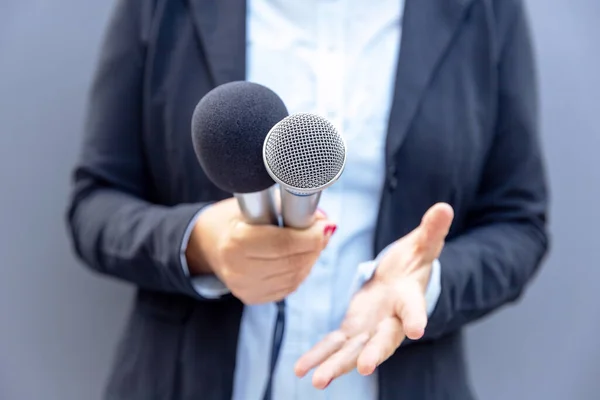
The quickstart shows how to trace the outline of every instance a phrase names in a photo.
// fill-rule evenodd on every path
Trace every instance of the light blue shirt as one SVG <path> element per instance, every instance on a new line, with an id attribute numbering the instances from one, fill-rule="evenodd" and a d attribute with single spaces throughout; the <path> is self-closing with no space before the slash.
<path id="1" fill-rule="evenodd" d="M 373 2 L 361 0 L 249 0 L 247 8 L 247 80 L 265 85 L 280 95 L 291 113 L 304 112 L 319 114 L 332 122 L 344 137 L 347 145 L 347 165 L 340 179 L 321 194 L 320 207 L 339 227 L 302 286 L 286 299 L 286 330 L 274 378 L 273 400 L 302 400 L 339 399 L 376 400 L 378 394 L 376 373 L 368 377 L 362 376 L 355 370 L 335 380 L 323 392 L 312 387 L 310 374 L 302 379 L 295 377 L 293 367 L 299 358 L 328 333 L 339 328 L 352 296 L 371 276 L 377 264 L 372 252 L 379 203 L 384 180 L 384 153 L 388 119 L 392 100 L 397 59 L 400 43 L 403 2 L 398 0 L 380 0 Z M 235 370 L 233 400 L 260 400 L 265 391 L 276 311 L 275 304 L 245 306 L 242 317 Z M 195 278 L 195 286 L 199 293 L 207 297 L 218 297 L 228 291 L 215 277 Z M 435 261 L 426 297 L 429 314 L 433 309 L 441 291 L 439 262 Z M 183 268 L 188 271 L 182 256 Z"/>

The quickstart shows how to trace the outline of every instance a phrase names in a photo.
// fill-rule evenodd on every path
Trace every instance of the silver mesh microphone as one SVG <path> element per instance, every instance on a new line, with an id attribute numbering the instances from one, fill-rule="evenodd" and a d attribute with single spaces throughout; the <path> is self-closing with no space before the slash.
<path id="1" fill-rule="evenodd" d="M 300 229 L 309 227 L 312 223 L 322 190 L 333 184 L 341 175 L 345 166 L 346 154 L 346 148 L 343 138 L 329 121 L 317 115 L 305 113 L 300 113 L 286 117 L 274 126 L 266 136 L 263 148 L 263 157 L 266 169 L 269 174 L 281 187 L 281 213 L 284 225 Z"/>

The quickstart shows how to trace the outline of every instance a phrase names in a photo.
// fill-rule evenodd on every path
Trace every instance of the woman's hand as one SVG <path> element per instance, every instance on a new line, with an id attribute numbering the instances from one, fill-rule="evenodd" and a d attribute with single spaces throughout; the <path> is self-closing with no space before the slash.
<path id="1" fill-rule="evenodd" d="M 216 203 L 201 213 L 191 236 L 186 254 L 192 275 L 214 273 L 228 288 L 231 292 L 245 304 L 255 304 L 278 301 L 295 291 L 307 276 L 335 230 L 336 225 L 328 221 L 322 213 L 318 212 L 312 226 L 303 230 L 266 225 L 250 225 L 245 223 L 236 200 L 232 198 Z"/>
<path id="2" fill-rule="evenodd" d="M 320 390 L 326 388 L 332 380 L 356 368 L 363 375 L 372 374 L 376 367 L 392 355 L 406 337 L 416 340 L 423 336 L 427 321 L 425 293 L 429 280 L 433 261 L 438 257 L 442 249 L 453 218 L 453 209 L 448 205 L 440 202 L 429 209 L 416 229 L 396 242 L 384 256 L 372 279 L 353 297 L 344 320 L 339 329 L 331 333 L 299 359 L 294 370 L 299 377 L 304 377 L 312 368 L 317 368 L 313 376 L 313 385 Z"/>

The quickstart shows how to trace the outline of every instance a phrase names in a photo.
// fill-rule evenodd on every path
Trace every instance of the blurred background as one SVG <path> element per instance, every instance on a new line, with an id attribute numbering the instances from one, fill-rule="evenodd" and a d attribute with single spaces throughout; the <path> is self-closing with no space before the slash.
<path id="1" fill-rule="evenodd" d="M 99 400 L 115 345 L 131 302 L 131 288 L 91 274 L 74 259 L 66 234 L 64 216 L 71 169 L 76 159 L 81 138 L 86 96 L 101 37 L 114 2 L 70 0 L 0 0 L 0 400 Z M 600 328 L 600 270 L 598 259 L 600 176 L 600 125 L 600 0 L 527 0 L 537 53 L 541 91 L 543 143 L 548 163 L 552 193 L 551 229 L 553 238 L 552 253 L 521 303 L 504 309 L 468 329 L 468 351 L 472 381 L 480 400 L 592 400 L 600 398 L 600 346 L 597 339 Z"/>

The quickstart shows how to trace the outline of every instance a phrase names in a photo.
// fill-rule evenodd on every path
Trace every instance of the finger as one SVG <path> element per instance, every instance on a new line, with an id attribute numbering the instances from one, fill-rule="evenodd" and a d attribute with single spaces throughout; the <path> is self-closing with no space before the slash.
<path id="1" fill-rule="evenodd" d="M 275 291 L 274 291 L 265 296 L 261 299 L 261 303 L 269 303 L 278 302 L 283 300 L 292 293 L 294 292 L 294 289 L 290 288 L 287 288 Z"/>
<path id="2" fill-rule="evenodd" d="M 252 305 L 276 302 L 281 301 L 297 290 L 297 286 L 287 285 L 274 289 L 269 287 L 269 290 L 258 294 L 256 291 L 252 291 L 246 290 L 241 292 L 232 290 L 232 293 L 241 300 L 246 305 Z M 268 287 L 268 283 L 262 282 L 261 284 Z"/>
<path id="3" fill-rule="evenodd" d="M 400 345 L 404 337 L 401 321 L 398 318 L 393 317 L 385 319 L 379 324 L 376 332 L 366 345 L 360 354 L 357 361 L 357 369 L 359 373 L 366 376 L 372 374 L 378 366 L 390 357 Z"/>
<path id="4" fill-rule="evenodd" d="M 333 354 L 341 349 L 347 340 L 346 335 L 340 331 L 334 331 L 328 335 L 300 358 L 296 363 L 294 369 L 295 373 L 298 377 L 302 377 L 306 375 L 306 373 L 320 364 Z"/>
<path id="5" fill-rule="evenodd" d="M 311 266 L 298 269 L 289 270 L 284 273 L 276 275 L 272 275 L 260 283 L 261 287 L 269 288 L 270 292 L 267 296 L 273 300 L 270 301 L 278 301 L 288 296 L 297 290 L 298 288 L 307 277 L 312 269 L 312 263 Z M 314 256 L 310 255 L 313 259 Z"/>
<path id="6" fill-rule="evenodd" d="M 277 259 L 267 259 L 249 258 L 245 266 L 246 270 L 256 271 L 255 276 L 266 284 L 274 285 L 275 289 L 285 286 L 292 286 L 302 281 L 310 272 L 317 260 L 320 253 L 312 251 L 284 257 Z M 282 279 L 285 277 L 289 279 Z"/>
<path id="7" fill-rule="evenodd" d="M 417 250 L 425 255 L 425 259 L 430 262 L 434 259 L 438 257 L 453 220 L 454 214 L 452 207 L 445 203 L 438 203 L 427 210 L 417 230 L 418 234 L 416 240 Z"/>
<path id="8" fill-rule="evenodd" d="M 292 279 L 291 286 L 297 288 L 308 276 L 316 263 L 320 253 L 310 253 L 308 254 L 294 257 L 298 259 L 294 263 L 300 267 L 295 269 L 295 273 Z"/>
<path id="9" fill-rule="evenodd" d="M 315 213 L 315 217 L 317 220 L 320 219 L 328 219 L 328 217 L 326 213 L 323 209 L 319 208 L 318 208 Z"/>
<path id="10" fill-rule="evenodd" d="M 423 336 L 427 321 L 426 302 L 419 284 L 415 281 L 404 285 L 398 290 L 398 299 L 395 307 L 397 316 L 401 320 L 404 332 L 407 337 L 412 340 L 418 340 Z"/>
<path id="11" fill-rule="evenodd" d="M 369 339 L 369 334 L 360 334 L 348 340 L 342 348 L 327 359 L 318 367 L 313 376 L 313 386 L 318 389 L 324 389 L 329 385 L 331 381 L 351 371 L 356 367 L 358 357 Z"/>
<path id="12" fill-rule="evenodd" d="M 326 227 L 335 226 L 335 224 L 325 219 L 316 219 L 315 223 L 308 229 L 301 230 L 290 228 L 285 228 L 269 225 L 250 225 L 243 222 L 238 222 L 232 231 L 231 236 L 232 245 L 242 247 L 247 257 L 262 259 L 274 259 L 309 252 L 321 251 L 327 243 L 329 230 L 331 230 Z"/>
<path id="13" fill-rule="evenodd" d="M 431 241 L 440 240 L 444 240 L 449 230 L 454 217 L 454 212 L 451 206 L 446 203 L 438 203 L 429 208 L 423 217 L 420 225 L 421 231 L 421 236 L 425 239 Z"/>

